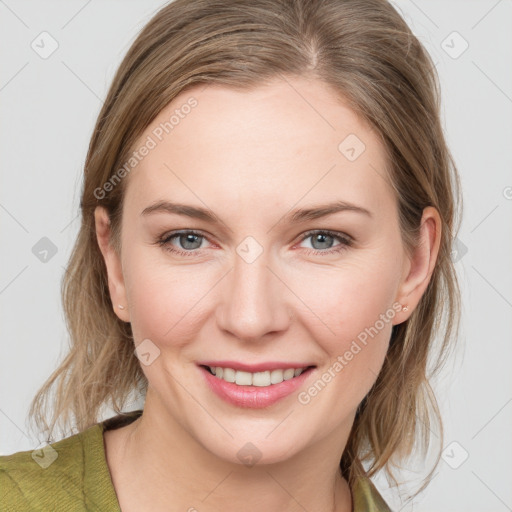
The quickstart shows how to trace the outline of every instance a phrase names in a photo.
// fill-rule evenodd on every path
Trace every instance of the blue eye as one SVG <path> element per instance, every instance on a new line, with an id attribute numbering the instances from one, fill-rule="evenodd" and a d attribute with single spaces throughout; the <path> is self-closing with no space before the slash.
<path id="1" fill-rule="evenodd" d="M 353 239 L 347 235 L 338 232 L 326 230 L 313 230 L 304 233 L 300 241 L 301 243 L 310 238 L 312 239 L 312 249 L 306 248 L 306 254 L 323 255 L 327 255 L 340 252 L 347 249 L 353 243 Z M 158 239 L 157 243 L 167 251 L 188 257 L 201 255 L 200 251 L 203 240 L 207 239 L 204 235 L 197 231 L 191 230 L 186 230 L 164 234 Z M 176 239 L 181 247 L 177 247 L 170 242 Z M 337 240 L 338 244 L 332 245 Z"/>
<path id="2" fill-rule="evenodd" d="M 167 251 L 188 256 L 192 255 L 191 253 L 197 252 L 196 249 L 200 248 L 202 240 L 205 236 L 196 231 L 189 230 L 172 233 L 167 236 L 165 236 L 157 242 Z M 177 239 L 184 250 L 181 250 L 171 245 L 172 239 Z"/>
<path id="3" fill-rule="evenodd" d="M 340 252 L 350 247 L 353 241 L 350 237 L 342 233 L 326 230 L 313 230 L 304 234 L 301 243 L 311 237 L 312 241 L 313 249 L 308 249 L 307 254 L 312 254 L 327 255 Z M 338 244 L 333 246 L 332 244 L 334 240 L 338 240 Z M 325 247 L 326 244 L 329 247 Z"/>

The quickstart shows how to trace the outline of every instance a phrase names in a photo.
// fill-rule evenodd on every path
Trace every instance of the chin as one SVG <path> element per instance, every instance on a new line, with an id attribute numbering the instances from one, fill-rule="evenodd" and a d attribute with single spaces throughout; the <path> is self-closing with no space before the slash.
<path id="1" fill-rule="evenodd" d="M 291 458 L 300 451 L 299 440 L 289 435 L 284 436 L 276 435 L 275 438 L 270 440 L 267 436 L 267 430 L 265 430 L 258 435 L 253 436 L 245 435 L 236 435 L 227 442 L 220 444 L 218 438 L 210 438 L 206 439 L 201 443 L 203 447 L 215 456 L 229 463 L 242 465 L 247 467 L 258 466 L 283 462 Z"/>

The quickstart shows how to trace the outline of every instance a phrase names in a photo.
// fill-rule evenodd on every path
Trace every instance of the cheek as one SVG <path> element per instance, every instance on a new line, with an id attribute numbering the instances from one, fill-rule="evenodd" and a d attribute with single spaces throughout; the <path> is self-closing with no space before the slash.
<path id="1" fill-rule="evenodd" d="M 292 301 L 294 310 L 299 313 L 302 323 L 308 327 L 314 339 L 329 355 L 336 356 L 343 352 L 353 339 L 361 338 L 391 306 L 395 289 L 396 259 L 375 251 L 359 255 L 355 254 L 334 265 L 323 264 L 315 266 L 311 263 L 305 266 L 281 269 L 285 282 L 293 283 L 294 297 L 289 297 L 289 291 L 283 290 L 283 301 Z M 125 268 L 125 279 L 133 331 L 136 342 L 149 338 L 159 345 L 165 345 L 170 348 L 183 346 L 193 341 L 201 324 L 201 320 L 211 307 L 208 296 L 221 276 L 217 273 L 198 265 L 174 265 L 166 261 L 165 255 L 155 253 L 155 249 L 135 248 L 127 256 Z M 391 325 L 385 325 L 383 337 L 389 339 Z"/>
<path id="2" fill-rule="evenodd" d="M 194 266 L 175 266 L 167 265 L 161 261 L 150 264 L 142 256 L 134 252 L 130 257 L 125 275 L 132 327 L 136 341 L 146 338 L 154 339 L 156 344 L 185 345 L 194 334 L 193 330 L 202 309 L 202 300 L 215 284 L 208 281 L 208 273 L 198 273 Z"/>
<path id="3" fill-rule="evenodd" d="M 350 413 L 355 411 L 374 383 L 379 373 L 388 349 L 393 323 L 396 312 L 392 306 L 394 298 L 395 284 L 391 270 L 387 274 L 375 271 L 370 265 L 361 266 L 351 265 L 323 275 L 318 274 L 314 286 L 302 286 L 299 292 L 304 301 L 315 315 L 305 310 L 303 320 L 313 338 L 326 356 L 316 380 L 303 392 L 298 396 L 299 403 L 319 409 L 319 416 L 329 415 L 331 426 L 344 420 Z"/>
<path id="4" fill-rule="evenodd" d="M 320 340 L 329 354 L 338 353 L 343 350 L 346 344 L 376 324 L 383 333 L 384 338 L 389 337 L 391 330 L 391 320 L 382 325 L 381 315 L 394 316 L 393 304 L 397 285 L 397 267 L 389 258 L 387 268 L 383 267 L 381 258 L 362 257 L 358 259 L 353 258 L 335 267 L 319 268 L 314 274 L 314 279 L 306 279 L 302 276 L 289 277 L 297 284 L 297 294 L 310 311 L 311 320 L 309 324 L 315 332 L 315 339 Z"/>

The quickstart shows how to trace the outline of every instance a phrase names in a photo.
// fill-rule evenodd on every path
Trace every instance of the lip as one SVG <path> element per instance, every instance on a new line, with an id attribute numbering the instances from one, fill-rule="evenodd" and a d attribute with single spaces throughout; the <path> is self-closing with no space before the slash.
<path id="1" fill-rule="evenodd" d="M 224 360 L 220 361 L 203 361 L 197 362 L 198 365 L 215 367 L 230 368 L 237 370 L 253 373 L 265 371 L 270 371 L 279 369 L 300 368 L 305 368 L 311 366 L 316 366 L 312 363 L 290 362 L 280 362 L 272 361 L 256 364 L 247 364 L 234 361 L 228 361 Z"/>
<path id="2" fill-rule="evenodd" d="M 247 408 L 258 409 L 270 406 L 290 395 L 302 386 L 305 381 L 316 368 L 310 367 L 298 376 L 282 382 L 278 384 L 274 384 L 265 387 L 251 386 L 240 386 L 234 383 L 230 383 L 213 375 L 204 366 L 198 366 L 199 369 L 203 375 L 209 388 L 218 396 L 229 404 L 242 408 Z M 287 367 L 300 368 L 305 366 L 298 365 Z M 223 367 L 218 361 L 216 365 Z M 256 366 L 261 369 L 261 364 Z M 247 368 L 249 365 L 243 365 Z M 233 367 L 228 365 L 226 367 Z"/>

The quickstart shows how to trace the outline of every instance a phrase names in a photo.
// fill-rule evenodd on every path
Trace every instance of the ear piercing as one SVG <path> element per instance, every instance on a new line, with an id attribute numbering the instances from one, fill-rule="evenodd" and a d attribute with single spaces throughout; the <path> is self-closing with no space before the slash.
<path id="1" fill-rule="evenodd" d="M 118 306 L 120 310 L 121 309 L 124 310 L 126 308 L 124 306 L 119 304 Z"/>
<path id="2" fill-rule="evenodd" d="M 408 311 L 408 306 L 405 306 L 401 309 L 405 312 Z"/>

